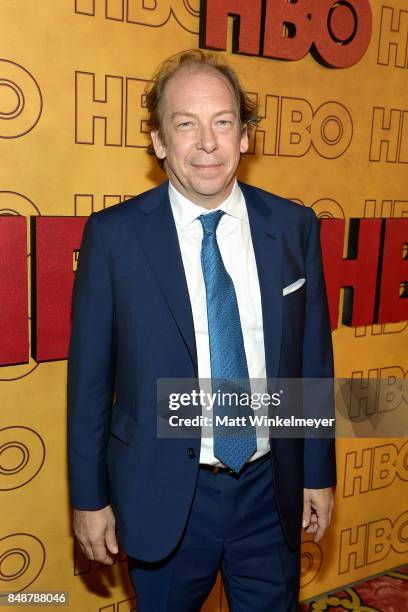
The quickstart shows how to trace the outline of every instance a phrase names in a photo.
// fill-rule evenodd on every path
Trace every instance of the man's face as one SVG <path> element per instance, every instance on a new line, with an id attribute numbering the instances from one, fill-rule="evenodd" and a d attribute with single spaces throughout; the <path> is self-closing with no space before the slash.
<path id="1" fill-rule="evenodd" d="M 163 142 L 155 130 L 151 135 L 157 158 L 165 160 L 165 168 L 169 178 L 176 188 L 186 197 L 195 203 L 210 209 L 215 207 L 227 198 L 232 188 L 241 153 L 245 153 L 248 148 L 248 138 L 246 130 L 242 132 L 239 119 L 239 114 L 233 93 L 226 79 L 214 70 L 203 72 L 193 72 L 186 67 L 171 77 L 165 88 L 163 104 Z"/>

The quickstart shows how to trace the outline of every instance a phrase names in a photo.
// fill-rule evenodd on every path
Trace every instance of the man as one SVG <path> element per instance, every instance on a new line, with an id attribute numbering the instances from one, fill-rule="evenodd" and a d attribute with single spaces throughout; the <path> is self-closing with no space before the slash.
<path id="1" fill-rule="evenodd" d="M 257 121 L 256 107 L 245 95 L 234 72 L 211 56 L 195 50 L 171 58 L 158 70 L 147 98 L 153 150 L 170 181 L 127 202 L 90 215 L 85 227 L 73 295 L 73 326 L 70 346 L 68 385 L 70 486 L 76 536 L 87 557 L 109 565 L 118 549 L 115 528 L 127 553 L 130 575 L 137 595 L 139 612 L 200 610 L 220 568 L 231 611 L 284 611 L 297 609 L 299 582 L 299 545 L 301 525 L 319 541 L 330 521 L 335 469 L 333 440 L 260 437 L 250 427 L 243 441 L 219 436 L 186 439 L 157 436 L 157 379 L 224 379 L 329 378 L 333 375 L 332 348 L 322 269 L 317 218 L 313 211 L 235 180 L 240 157 L 248 149 L 248 131 Z"/>

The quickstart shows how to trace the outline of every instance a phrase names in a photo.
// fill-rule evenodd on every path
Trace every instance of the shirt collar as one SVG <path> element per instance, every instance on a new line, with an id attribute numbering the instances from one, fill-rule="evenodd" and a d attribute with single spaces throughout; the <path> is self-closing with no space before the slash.
<path id="1" fill-rule="evenodd" d="M 236 179 L 231 192 L 227 199 L 214 209 L 209 210 L 194 203 L 184 196 L 175 188 L 173 184 L 169 181 L 169 197 L 174 218 L 177 229 L 181 230 L 185 228 L 202 214 L 207 214 L 216 210 L 222 210 L 229 215 L 241 219 L 245 219 L 247 215 L 245 201 L 241 190 Z"/>

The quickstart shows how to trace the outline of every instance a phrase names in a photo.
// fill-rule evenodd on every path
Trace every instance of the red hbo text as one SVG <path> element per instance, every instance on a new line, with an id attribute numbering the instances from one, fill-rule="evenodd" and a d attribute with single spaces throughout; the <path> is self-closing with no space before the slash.
<path id="1" fill-rule="evenodd" d="M 334 0 L 297 0 L 296 4 L 284 0 L 206 0 L 200 18 L 200 46 L 207 49 L 226 50 L 228 16 L 234 17 L 233 41 L 233 52 L 285 60 L 300 60 L 310 51 L 323 63 L 332 67 L 341 68 L 350 66 L 359 61 L 367 49 L 370 41 L 372 29 L 372 15 L 368 0 L 345 0 L 341 2 Z"/>

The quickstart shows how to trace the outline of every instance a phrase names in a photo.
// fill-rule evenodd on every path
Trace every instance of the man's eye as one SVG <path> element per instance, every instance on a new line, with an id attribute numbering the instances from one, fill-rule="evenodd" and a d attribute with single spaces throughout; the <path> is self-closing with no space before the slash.
<path id="1" fill-rule="evenodd" d="M 187 128 L 192 126 L 193 124 L 193 122 L 191 121 L 185 121 L 178 124 L 179 129 L 180 128 Z"/>
<path id="2" fill-rule="evenodd" d="M 232 125 L 232 121 L 224 119 L 221 119 L 216 123 L 222 127 L 228 127 Z"/>

